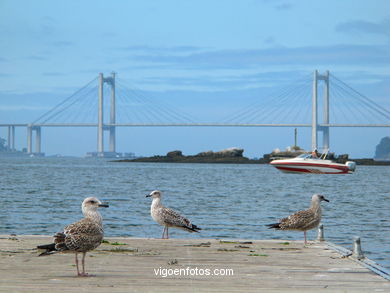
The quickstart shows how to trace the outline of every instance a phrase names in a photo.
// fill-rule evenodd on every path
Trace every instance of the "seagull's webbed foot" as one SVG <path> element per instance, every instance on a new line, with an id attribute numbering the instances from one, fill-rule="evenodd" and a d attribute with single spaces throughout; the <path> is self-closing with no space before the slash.
<path id="1" fill-rule="evenodd" d="M 81 277 L 96 277 L 96 275 L 94 275 L 86 273 L 79 273 L 78 276 Z"/>

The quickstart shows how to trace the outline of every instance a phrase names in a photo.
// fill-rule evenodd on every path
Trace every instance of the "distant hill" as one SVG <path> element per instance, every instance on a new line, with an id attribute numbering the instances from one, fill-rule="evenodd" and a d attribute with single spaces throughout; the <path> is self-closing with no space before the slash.
<path id="1" fill-rule="evenodd" d="M 377 160 L 390 160 L 390 136 L 386 136 L 388 137 L 383 137 L 380 142 L 376 147 L 376 150 L 374 158 Z"/>
<path id="2" fill-rule="evenodd" d="M 119 160 L 115 162 L 151 162 L 174 163 L 225 163 L 248 164 L 252 164 L 265 163 L 264 159 L 257 160 L 253 160 L 243 156 L 244 149 L 234 148 L 230 148 L 220 151 L 216 152 L 210 151 L 202 152 L 196 155 L 191 155 L 187 156 L 182 154 L 182 151 L 178 150 L 168 152 L 166 156 L 160 156 L 144 157 L 132 159 Z"/>
<path id="3" fill-rule="evenodd" d="M 283 152 L 280 151 L 264 154 L 262 158 L 256 159 L 250 159 L 243 156 L 244 150 L 239 148 L 229 148 L 218 152 L 208 151 L 202 152 L 195 155 L 183 155 L 182 151 L 176 150 L 167 153 L 165 156 L 157 155 L 149 157 L 141 157 L 133 159 L 128 159 L 116 160 L 112 162 L 140 162 L 163 163 L 219 163 L 242 164 L 267 164 L 275 158 L 291 158 L 306 152 L 302 150 L 285 151 Z M 390 157 L 388 161 L 376 161 L 371 158 L 351 159 L 358 165 L 390 165 Z M 336 157 L 333 153 L 329 155 L 328 159 L 334 160 L 339 163 L 344 163 L 349 160 L 348 154 L 343 154 Z M 390 136 L 389 138 L 389 144 L 390 142 Z"/>

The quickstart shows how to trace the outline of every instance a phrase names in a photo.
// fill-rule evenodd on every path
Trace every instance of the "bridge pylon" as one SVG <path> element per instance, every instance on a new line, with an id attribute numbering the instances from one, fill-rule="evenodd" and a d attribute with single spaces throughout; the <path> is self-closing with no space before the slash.
<path id="1" fill-rule="evenodd" d="M 28 124 L 27 127 L 27 153 L 31 156 L 44 156 L 44 153 L 41 152 L 41 127 L 32 124 Z M 35 131 L 35 153 L 33 150 L 33 146 L 32 142 L 33 138 L 33 131 Z"/>
<path id="2" fill-rule="evenodd" d="M 323 80 L 325 85 L 324 87 L 323 100 L 323 124 L 329 125 L 329 71 L 326 71 L 324 75 L 319 74 L 317 70 L 314 71 L 313 83 L 312 106 L 312 151 L 318 147 L 318 131 L 323 131 L 323 151 L 326 152 L 329 150 L 329 146 L 330 142 L 329 137 L 329 126 L 323 126 L 319 127 L 318 122 L 318 81 Z"/>
<path id="3" fill-rule="evenodd" d="M 116 123 L 115 90 L 115 74 L 113 71 L 111 75 L 112 76 L 104 78 L 103 73 L 99 73 L 98 110 L 98 124 L 97 157 L 116 156 L 116 137 L 115 126 L 112 125 Z M 104 93 L 103 88 L 105 83 L 109 84 L 111 88 L 110 109 L 110 126 L 105 126 L 104 119 Z M 109 152 L 104 152 L 104 133 L 105 129 L 109 131 Z"/>
<path id="4" fill-rule="evenodd" d="M 9 151 L 15 151 L 15 126 L 9 125 L 11 126 L 8 126 L 7 143 L 7 147 Z"/>

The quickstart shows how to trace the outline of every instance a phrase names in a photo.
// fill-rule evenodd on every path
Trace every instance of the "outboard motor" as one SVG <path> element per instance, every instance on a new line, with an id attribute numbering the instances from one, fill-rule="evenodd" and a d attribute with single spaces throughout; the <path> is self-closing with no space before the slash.
<path id="1" fill-rule="evenodd" d="M 349 172 L 354 172 L 356 168 L 356 163 L 352 161 L 348 161 L 344 164 L 348 167 Z"/>

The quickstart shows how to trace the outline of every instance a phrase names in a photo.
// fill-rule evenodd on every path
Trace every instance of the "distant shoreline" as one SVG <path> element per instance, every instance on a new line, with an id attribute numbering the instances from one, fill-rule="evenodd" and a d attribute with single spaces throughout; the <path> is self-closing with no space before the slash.
<path id="1" fill-rule="evenodd" d="M 111 162 L 130 162 L 153 163 L 196 163 L 229 164 L 268 164 L 271 160 L 268 158 L 255 159 L 251 159 L 244 157 L 233 157 L 209 158 L 205 158 L 194 156 L 171 157 L 165 156 L 154 156 L 150 157 L 143 157 L 134 159 L 130 159 L 114 160 Z M 354 161 L 357 165 L 376 166 L 390 166 L 390 161 L 376 161 L 371 158 L 364 158 L 360 159 L 349 159 L 350 161 Z"/>
<path id="2" fill-rule="evenodd" d="M 272 155 L 268 154 L 264 155 L 263 158 L 256 159 L 252 159 L 242 156 L 223 156 L 215 155 L 216 153 L 211 154 L 213 155 L 207 156 L 192 155 L 186 156 L 182 155 L 178 156 L 165 156 L 157 155 L 149 157 L 142 157 L 131 159 L 123 159 L 111 160 L 111 162 L 125 162 L 158 163 L 196 163 L 203 164 L 201 163 L 218 164 L 269 164 L 271 156 Z M 390 161 L 378 161 L 371 158 L 362 158 L 358 159 L 347 159 L 350 161 L 354 161 L 357 165 L 378 166 L 390 166 Z M 23 152 L 0 152 L 0 158 L 3 157 L 5 158 L 20 157 L 28 158 L 32 156 Z"/>

